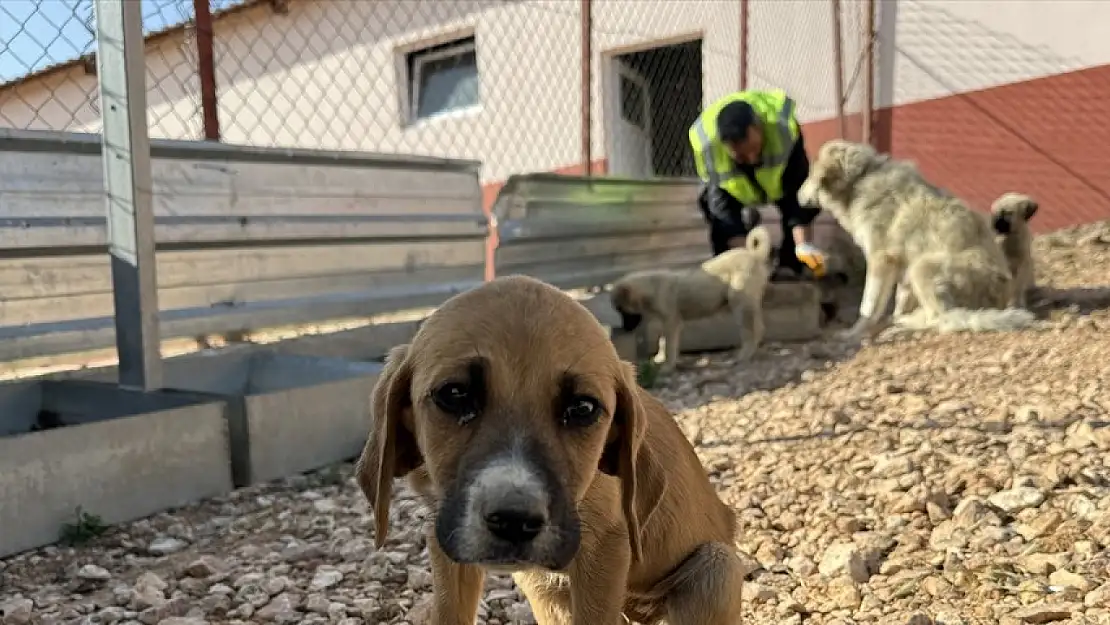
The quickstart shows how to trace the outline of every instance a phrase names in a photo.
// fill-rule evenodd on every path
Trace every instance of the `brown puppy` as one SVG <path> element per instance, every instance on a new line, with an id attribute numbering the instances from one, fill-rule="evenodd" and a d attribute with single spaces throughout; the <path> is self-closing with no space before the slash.
<path id="1" fill-rule="evenodd" d="M 1006 258 L 1013 280 L 1013 292 L 1010 305 L 1023 308 L 1027 307 L 1027 296 L 1035 285 L 1034 266 L 1032 255 L 1032 234 L 1029 227 L 1029 222 L 1039 209 L 1039 204 L 1028 195 L 1010 192 L 1002 195 L 991 205 L 992 221 L 994 229 L 999 235 L 999 241 Z"/>
<path id="2" fill-rule="evenodd" d="M 357 467 L 357 479 L 374 510 L 377 546 L 385 544 L 393 478 L 408 475 L 410 484 L 428 500 L 435 518 L 427 536 L 434 582 L 434 625 L 473 625 L 487 571 L 510 572 L 529 600 L 539 625 L 621 625 L 627 618 L 650 625 L 666 618 L 671 625 L 722 625 L 738 622 L 743 570 L 733 548 L 735 517 L 715 493 L 693 449 L 663 405 L 637 385 L 632 367 L 619 359 L 606 332 L 587 309 L 556 288 L 522 276 L 500 278 L 449 300 L 425 321 L 410 345 L 393 348 L 372 396 L 373 428 Z"/>

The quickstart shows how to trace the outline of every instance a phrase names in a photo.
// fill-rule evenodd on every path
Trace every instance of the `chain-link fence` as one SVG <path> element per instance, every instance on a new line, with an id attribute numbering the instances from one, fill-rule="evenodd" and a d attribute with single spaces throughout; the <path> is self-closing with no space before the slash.
<path id="1" fill-rule="evenodd" d="M 1110 5 L 1100 2 L 1033 3 L 1002 7 L 1001 3 L 942 2 L 934 0 L 900 0 L 878 6 L 879 33 L 875 65 L 876 87 L 875 143 L 879 149 L 913 159 L 928 174 L 979 208 L 987 208 L 1000 193 L 1018 190 L 1034 195 L 1042 207 L 1032 225 L 1046 230 L 1110 217 L 1110 128 L 1102 121 L 1110 91 L 1109 48 L 1099 36 L 1110 21 Z"/>
<path id="2" fill-rule="evenodd" d="M 581 57 L 579 2 L 506 2 L 495 0 L 444 2 L 386 1 L 370 2 L 290 2 L 277 7 L 263 2 L 229 19 L 216 21 L 215 70 L 221 139 L 234 143 L 432 155 L 484 161 L 486 178 L 501 179 L 514 172 L 542 166 L 556 168 L 576 165 L 579 156 Z"/>
<path id="3" fill-rule="evenodd" d="M 1036 32 L 992 10 L 989 0 L 952 3 L 941 0 L 471 0 L 143 0 L 151 136 L 217 140 L 235 144 L 405 153 L 480 160 L 484 182 L 495 183 L 521 171 L 600 172 L 630 177 L 689 176 L 694 172 L 686 131 L 705 105 L 737 88 L 781 87 L 796 100 L 810 150 L 836 135 L 875 143 L 882 150 L 928 162 L 941 185 L 968 174 L 970 160 L 951 159 L 951 149 L 971 138 L 1009 147 L 978 146 L 976 160 L 1004 158 L 1015 175 L 997 172 L 984 194 L 1002 185 L 1023 186 L 1027 174 L 1049 180 L 1051 169 L 1088 191 L 1069 196 L 1075 204 L 1105 197 L 1105 142 L 1088 140 L 1085 123 L 1057 128 L 1061 113 L 1031 114 L 1037 107 L 990 103 L 976 92 L 1005 83 L 1045 79 L 1093 64 L 1098 55 L 1073 42 L 1065 23 L 1099 23 L 1110 11 L 1097 3 L 1062 4 Z M 99 128 L 92 0 L 0 0 L 0 127 L 97 132 Z M 1110 79 L 1089 77 L 1055 90 L 1057 102 L 1103 102 Z M 949 108 L 923 108 L 913 102 L 939 99 Z M 903 122 L 892 131 L 893 106 Z M 1046 101 L 1038 110 L 1064 110 Z"/>
<path id="4" fill-rule="evenodd" d="M 150 125 L 152 137 L 219 140 L 237 144 L 420 154 L 481 160 L 484 180 L 499 181 L 514 173 L 531 171 L 602 172 L 631 177 L 689 176 L 694 173 L 686 132 L 706 103 L 741 86 L 745 29 L 748 33 L 754 87 L 769 75 L 801 101 L 804 114 L 829 114 L 832 85 L 808 80 L 788 65 L 768 69 L 761 55 L 771 54 L 758 21 L 780 17 L 759 12 L 779 4 L 773 0 L 462 0 L 450 2 L 303 0 L 143 0 Z M 0 94 L 0 126 L 96 132 L 99 128 L 92 0 L 11 0 L 0 3 L 5 25 Z M 809 49 L 809 73 L 827 76 L 836 63 L 828 45 Z M 785 3 L 801 18 L 829 21 L 828 3 Z M 741 28 L 750 1 L 752 27 Z"/>
<path id="5" fill-rule="evenodd" d="M 98 133 L 101 127 L 96 63 L 95 14 L 92 0 L 0 0 L 0 126 L 24 129 L 60 130 Z M 200 130 L 201 108 L 194 0 L 142 0 L 148 87 L 149 132 L 152 137 L 198 139 L 203 137 Z M 216 13 L 236 7 L 242 0 L 203 0 Z"/>
<path id="6" fill-rule="evenodd" d="M 58 2 L 54 0 L 18 0 L 14 2 L 0 2 L 0 39 L 3 43 L 0 56 L 0 125 L 24 129 L 85 130 L 98 124 L 100 115 L 97 106 L 97 85 L 92 54 L 95 48 L 94 19 L 91 2 Z"/>

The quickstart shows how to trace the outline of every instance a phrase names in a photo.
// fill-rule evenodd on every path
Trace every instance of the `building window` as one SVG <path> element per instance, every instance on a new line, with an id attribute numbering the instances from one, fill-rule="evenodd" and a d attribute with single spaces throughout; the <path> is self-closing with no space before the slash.
<path id="1" fill-rule="evenodd" d="M 479 82 L 475 40 L 473 36 L 411 52 L 406 55 L 409 93 L 409 123 L 449 113 L 475 108 L 480 105 Z"/>

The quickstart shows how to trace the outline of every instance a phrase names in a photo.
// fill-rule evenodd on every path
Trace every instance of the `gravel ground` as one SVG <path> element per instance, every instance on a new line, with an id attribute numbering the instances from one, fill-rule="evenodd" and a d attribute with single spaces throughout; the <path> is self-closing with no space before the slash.
<path id="1" fill-rule="evenodd" d="M 1110 623 L 1110 366 L 1110 290 L 1098 290 L 1110 275 L 1110 223 L 1047 235 L 1037 241 L 1043 328 L 1010 335 L 911 336 L 869 345 L 852 354 L 834 342 L 766 346 L 752 366 L 740 367 L 725 354 L 686 359 L 684 370 L 657 389 L 697 448 L 723 498 L 737 509 L 742 524 L 738 541 L 752 562 L 744 623 L 767 623 Z M 345 466 L 237 492 L 230 496 L 113 529 L 79 547 L 51 547 L 0 561 L 0 611 L 4 623 L 110 623 L 178 625 L 212 623 L 426 623 L 431 580 L 420 529 L 426 513 L 407 491 L 399 494 L 393 535 L 383 551 L 373 551 L 367 507 Z M 528 606 L 507 578 L 491 578 L 478 622 L 494 625 L 532 622 Z"/>

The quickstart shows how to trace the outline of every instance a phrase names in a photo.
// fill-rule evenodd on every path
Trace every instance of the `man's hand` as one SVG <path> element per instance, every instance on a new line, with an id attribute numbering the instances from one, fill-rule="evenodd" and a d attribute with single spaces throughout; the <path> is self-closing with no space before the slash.
<path id="1" fill-rule="evenodd" d="M 824 253 L 816 247 L 809 243 L 803 243 L 795 246 L 795 255 L 800 261 L 810 268 L 816 278 L 822 278 L 826 272 L 826 266 Z"/>

